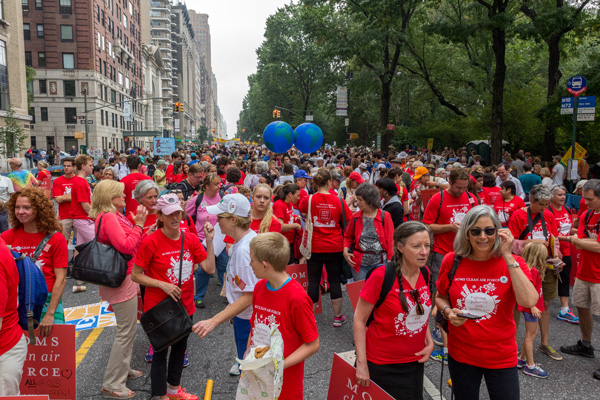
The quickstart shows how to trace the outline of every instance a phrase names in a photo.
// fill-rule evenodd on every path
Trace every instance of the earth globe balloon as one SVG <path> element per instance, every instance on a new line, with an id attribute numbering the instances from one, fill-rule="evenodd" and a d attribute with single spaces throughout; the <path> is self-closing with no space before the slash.
<path id="1" fill-rule="evenodd" d="M 283 153 L 287 151 L 292 147 L 294 140 L 294 130 L 290 125 L 282 121 L 274 121 L 265 128 L 263 132 L 263 141 L 268 149 L 276 153 Z"/>
<path id="2" fill-rule="evenodd" d="M 294 134 L 295 138 L 295 145 L 297 149 L 303 153 L 312 153 L 319 149 L 322 144 L 324 139 L 322 130 L 315 124 L 311 123 L 304 123 L 296 127 Z"/>

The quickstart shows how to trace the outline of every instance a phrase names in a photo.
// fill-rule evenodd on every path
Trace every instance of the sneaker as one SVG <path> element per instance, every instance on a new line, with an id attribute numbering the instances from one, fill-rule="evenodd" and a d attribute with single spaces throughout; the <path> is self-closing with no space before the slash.
<path id="1" fill-rule="evenodd" d="M 557 316 L 557 320 L 559 320 L 567 322 L 573 324 L 579 324 L 579 318 L 574 314 L 570 308 L 569 309 L 567 313 L 560 312 Z"/>
<path id="2" fill-rule="evenodd" d="M 339 316 L 341 317 L 334 317 L 333 326 L 334 327 L 340 327 L 344 324 L 346 323 L 346 318 L 343 314 Z"/>
<path id="3" fill-rule="evenodd" d="M 185 368 L 189 366 L 189 362 L 187 354 L 187 350 L 185 353 L 185 356 L 183 364 L 183 368 Z"/>
<path id="4" fill-rule="evenodd" d="M 436 327 L 432 332 L 432 337 L 435 344 L 439 346 L 443 346 L 443 340 L 441 330 L 439 327 Z"/>
<path id="5" fill-rule="evenodd" d="M 150 344 L 148 351 L 145 356 L 145 362 L 150 363 L 152 363 L 153 357 L 153 348 Z"/>
<path id="6" fill-rule="evenodd" d="M 186 389 L 184 389 L 180 386 L 178 391 L 176 394 L 172 395 L 168 395 L 169 400 L 199 400 L 199 397 L 195 395 L 188 393 L 187 393 Z"/>
<path id="7" fill-rule="evenodd" d="M 236 362 L 231 368 L 229 372 L 230 375 L 233 376 L 238 376 L 242 373 L 241 372 L 239 368 L 239 363 Z"/>
<path id="8" fill-rule="evenodd" d="M 524 360 L 519 357 L 518 358 L 517 368 L 520 369 L 521 369 L 527 365 L 526 360 Z"/>
<path id="9" fill-rule="evenodd" d="M 554 360 L 559 361 L 563 359 L 563 357 L 559 354 L 550 346 L 545 346 L 539 345 L 541 346 L 537 349 L 541 352 Z M 561 346 L 561 350 L 562 352 L 562 348 Z"/>
<path id="10" fill-rule="evenodd" d="M 560 351 L 564 353 L 574 355 L 578 355 L 589 358 L 595 358 L 594 351 L 594 347 L 590 346 L 589 348 L 584 346 L 580 340 L 578 340 L 577 344 L 569 346 L 561 346 Z"/>
<path id="11" fill-rule="evenodd" d="M 445 356 L 443 353 L 443 349 L 439 349 L 441 350 L 437 350 L 433 351 L 430 357 L 430 358 L 439 362 L 443 362 L 446 366 L 448 363 L 448 357 L 447 353 Z"/>
<path id="12" fill-rule="evenodd" d="M 195 303 L 195 307 L 199 309 L 204 309 L 205 307 L 205 305 L 202 300 L 196 300 Z"/>
<path id="13" fill-rule="evenodd" d="M 541 368 L 539 365 L 535 364 L 532 368 L 527 365 L 526 364 L 523 368 L 523 373 L 526 375 L 533 376 L 539 378 L 546 379 L 549 375 L 549 373 Z"/>

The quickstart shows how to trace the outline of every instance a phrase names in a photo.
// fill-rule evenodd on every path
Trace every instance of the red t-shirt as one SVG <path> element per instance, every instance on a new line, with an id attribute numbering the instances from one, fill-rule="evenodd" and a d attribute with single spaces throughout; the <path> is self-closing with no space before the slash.
<path id="1" fill-rule="evenodd" d="M 311 207 L 311 213 L 313 225 L 312 244 L 311 253 L 328 253 L 341 252 L 343 248 L 342 212 L 344 212 L 346 223 L 348 223 L 351 217 L 351 212 L 344 200 L 339 197 L 330 194 L 317 193 L 312 196 Z M 308 195 L 304 200 L 300 202 L 300 211 L 308 216 L 308 206 L 310 197 Z"/>
<path id="2" fill-rule="evenodd" d="M 91 189 L 88 183 L 85 179 L 78 176 L 76 176 L 72 179 L 73 181 L 71 192 L 71 214 L 73 219 L 90 219 L 80 203 L 84 202 L 88 202 L 91 206 Z"/>
<path id="3" fill-rule="evenodd" d="M 580 205 L 578 215 L 581 219 L 588 209 L 588 207 L 583 197 L 580 201 Z"/>
<path id="4" fill-rule="evenodd" d="M 477 205 L 476 199 L 466 191 L 458 197 L 453 196 L 446 190 L 444 194 L 443 201 L 441 201 L 441 192 L 435 194 L 431 198 L 426 207 L 422 222 L 425 224 L 437 224 L 444 225 L 462 222 L 468 211 L 472 208 Z M 443 233 L 434 235 L 434 240 L 433 251 L 443 255 L 453 251 L 453 242 L 457 233 L 450 231 Z M 440 203 L 442 203 L 442 207 L 440 210 Z"/>
<path id="5" fill-rule="evenodd" d="M 539 295 L 538 301 L 535 307 L 541 311 L 545 311 L 543 296 L 542 285 L 542 281 L 541 276 L 538 270 L 534 267 L 530 269 L 532 280 L 532 284 L 533 282 L 535 288 Z M 531 309 L 527 308 L 517 305 L 517 307 L 520 312 L 524 312 L 531 313 Z M 552 273 L 554 272 L 549 270 L 545 273 Z"/>
<path id="6" fill-rule="evenodd" d="M 502 198 L 495 203 L 493 207 L 497 214 L 503 227 L 508 227 L 508 222 L 513 213 L 518 209 L 526 206 L 526 205 L 523 199 L 515 195 L 512 200 L 507 202 Z"/>
<path id="7" fill-rule="evenodd" d="M 586 250 L 581 250 L 581 261 L 576 277 L 581 280 L 593 283 L 600 283 L 600 254 Z M 598 234 L 598 225 L 600 218 L 600 213 L 596 212 L 592 212 L 587 219 L 586 216 L 587 212 L 580 216 L 578 231 L 578 238 L 589 238 L 596 239 L 599 243 L 600 241 Z"/>
<path id="8" fill-rule="evenodd" d="M 180 260 L 181 240 L 171 240 L 163 234 L 161 228 L 144 239 L 138 250 L 134 264 L 144 269 L 147 277 L 178 285 Z M 186 234 L 185 239 L 183 258 L 183 266 L 181 288 L 182 293 L 181 302 L 191 316 L 195 311 L 193 298 L 194 294 L 194 265 L 203 262 L 207 257 L 207 253 L 196 235 Z M 166 294 L 162 289 L 146 287 L 144 302 L 144 311 L 148 310 L 166 298 Z"/>
<path id="9" fill-rule="evenodd" d="M 147 232 L 151 226 L 157 222 L 157 213 L 153 214 L 148 214 L 145 222 L 143 228 L 143 233 L 147 233 Z M 135 225 L 134 219 L 132 214 L 128 214 L 126 217 L 131 223 Z"/>
<path id="10" fill-rule="evenodd" d="M 265 279 L 258 281 L 255 286 L 252 300 L 253 310 L 251 320 L 252 346 L 259 346 L 270 345 L 270 334 L 272 324 L 277 324 L 284 343 L 284 358 L 286 358 L 305 343 L 311 343 L 319 337 L 312 309 L 312 302 L 303 287 L 295 280 L 288 277 L 288 281 L 280 288 L 275 291 Z M 304 362 L 300 362 L 294 366 L 284 369 L 282 389 L 279 400 L 299 400 L 303 399 Z"/>
<path id="11" fill-rule="evenodd" d="M 16 265 L 11 253 L 6 246 L 3 240 L 0 239 L 0 318 L 2 318 L 2 324 L 0 330 L 0 357 L 14 347 L 19 341 L 23 335 L 23 331 L 18 323 L 19 322 L 18 311 L 18 289 L 19 277 Z"/>
<path id="12" fill-rule="evenodd" d="M 425 339 L 428 328 L 428 322 L 432 306 L 430 294 L 427 283 L 420 272 L 416 285 L 421 302 L 424 308 L 424 315 L 417 315 L 416 311 L 417 305 L 409 292 L 413 289 L 404 277 L 402 286 L 409 308 L 408 314 L 402 308 L 399 297 L 400 288 L 397 279 L 394 279 L 394 284 L 381 306 L 375 309 L 374 318 L 366 331 L 366 344 L 367 360 L 378 365 L 415 362 L 422 357 L 414 355 L 425 347 Z M 385 267 L 377 267 L 366 281 L 360 293 L 361 298 L 371 304 L 376 304 L 380 295 L 385 273 Z"/>
<path id="13" fill-rule="evenodd" d="M 300 205 L 305 198 L 308 198 L 309 195 L 306 189 L 300 189 L 300 194 L 297 202 L 293 204 L 292 203 L 293 208 L 298 210 L 300 209 Z"/>
<path id="14" fill-rule="evenodd" d="M 133 197 L 133 192 L 138 183 L 143 180 L 152 180 L 149 176 L 143 174 L 139 173 L 130 173 L 119 181 L 125 185 L 124 190 L 126 206 L 125 209 L 125 215 L 129 215 L 131 213 L 136 211 L 139 204 L 137 200 Z"/>
<path id="15" fill-rule="evenodd" d="M 560 211 L 553 208 L 549 205 L 548 209 L 554 216 L 555 221 L 555 225 L 559 236 L 570 236 L 570 232 L 573 225 L 573 220 L 571 214 L 564 205 Z M 570 242 L 560 241 L 560 251 L 563 256 L 570 256 L 571 254 L 570 248 L 571 246 Z"/>
<path id="16" fill-rule="evenodd" d="M 509 222 L 509 229 L 516 240 L 519 239 L 521 234 L 528 226 L 528 220 L 527 211 L 522 209 L 517 209 L 512 215 Z M 558 234 L 554 221 L 554 217 L 552 213 L 546 209 L 543 214 L 545 224 L 548 235 L 552 234 L 556 237 Z M 548 237 L 544 237 L 542 224 L 540 219 L 533 228 L 533 232 L 529 232 L 528 235 L 521 240 L 531 239 L 548 240 Z M 537 214 L 532 214 L 532 220 L 536 218 Z"/>
<path id="17" fill-rule="evenodd" d="M 500 192 L 501 188 L 496 186 L 492 187 L 484 187 L 482 188 L 483 196 L 483 203 L 490 206 L 494 206 L 498 200 L 502 198 Z"/>
<path id="18" fill-rule="evenodd" d="M 60 232 L 54 234 L 43 249 L 35 263 L 43 273 L 49 293 L 51 293 L 56 279 L 54 268 L 68 268 L 68 249 L 65 237 Z M 10 229 L 4 232 L 0 235 L 7 245 L 11 245 L 13 250 L 31 257 L 34 253 L 38 245 L 46 235 L 46 232 L 30 233 L 26 233 L 23 227 L 16 229 Z"/>
<path id="19" fill-rule="evenodd" d="M 49 171 L 47 170 L 40 170 L 36 178 L 39 181 L 41 181 L 45 179 L 51 179 L 51 175 Z"/>
<path id="20" fill-rule="evenodd" d="M 227 182 L 226 178 L 226 174 L 218 174 L 218 175 L 221 180 L 223 185 L 225 185 Z"/>
<path id="21" fill-rule="evenodd" d="M 165 175 L 167 180 L 167 182 L 173 182 L 169 180 L 171 177 L 173 170 L 174 166 L 173 164 L 169 164 L 166 169 L 165 171 Z"/>
<path id="22" fill-rule="evenodd" d="M 69 178 L 64 177 L 66 176 L 60 176 L 54 180 L 52 187 L 52 197 L 62 196 L 64 194 L 71 194 L 74 180 L 75 177 Z M 63 202 L 58 204 L 58 214 L 60 220 L 72 218 L 71 213 L 71 201 L 67 202 Z"/>
<path id="23" fill-rule="evenodd" d="M 476 261 L 465 258 L 459 264 L 452 284 L 449 291 L 448 274 L 452 267 L 454 258 L 454 251 L 444 257 L 437 282 L 438 294 L 449 297 L 452 306 L 484 317 L 478 320 L 468 320 L 459 328 L 449 323 L 448 346 L 450 356 L 457 361 L 478 367 L 495 369 L 515 367 L 517 360 L 517 344 L 515 340 L 516 326 L 514 322 L 513 311 L 516 304 L 516 299 L 507 265 L 502 257 L 493 257 L 484 261 Z M 522 258 L 515 255 L 514 257 L 529 280 L 531 280 L 530 270 Z"/>
<path id="24" fill-rule="evenodd" d="M 273 215 L 277 218 L 282 220 L 284 224 L 293 224 L 293 208 L 291 203 L 287 203 L 279 198 L 272 206 L 273 210 Z M 296 232 L 296 230 L 290 230 L 282 233 L 287 239 L 289 243 L 294 243 Z M 280 222 L 280 232 L 281 230 L 281 224 Z"/>

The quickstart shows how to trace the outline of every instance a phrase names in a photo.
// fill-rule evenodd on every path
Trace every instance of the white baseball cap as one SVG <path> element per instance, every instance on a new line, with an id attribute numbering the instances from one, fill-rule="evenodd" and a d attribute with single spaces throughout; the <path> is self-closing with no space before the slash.
<path id="1" fill-rule="evenodd" d="M 239 193 L 234 194 L 229 194 L 223 197 L 223 198 L 218 204 L 206 207 L 207 213 L 214 215 L 218 215 L 224 213 L 229 213 L 237 216 L 244 217 L 249 217 L 251 210 L 250 201 L 243 195 Z"/>

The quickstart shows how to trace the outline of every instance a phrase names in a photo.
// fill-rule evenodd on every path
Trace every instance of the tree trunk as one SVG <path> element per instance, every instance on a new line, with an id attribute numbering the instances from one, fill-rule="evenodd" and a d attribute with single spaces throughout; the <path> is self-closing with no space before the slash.
<path id="1" fill-rule="evenodd" d="M 559 68 L 560 64 L 560 49 L 559 44 L 562 35 L 552 35 L 547 43 L 549 51 L 548 66 L 548 75 L 547 102 L 549 103 L 557 88 L 562 75 Z M 544 144 L 542 152 L 543 160 L 551 160 L 552 156 L 555 155 L 556 135 L 556 126 L 552 118 L 546 116 L 545 121 Z"/>
<path id="2" fill-rule="evenodd" d="M 391 80 L 387 80 L 384 78 L 381 79 L 382 84 L 381 105 L 381 134 L 382 138 L 381 143 L 381 150 L 387 151 L 392 143 L 393 131 L 387 131 L 387 125 L 389 122 L 389 117 L 391 97 Z"/>
<path id="3" fill-rule="evenodd" d="M 506 45 L 505 41 L 506 37 L 506 33 L 504 29 L 500 28 L 493 28 L 492 33 L 493 49 L 495 57 L 495 68 L 493 80 L 492 105 L 492 112 L 491 155 L 491 160 L 492 164 L 498 164 L 501 162 L 502 152 L 503 121 L 503 95 L 506 72 L 505 57 Z"/>

